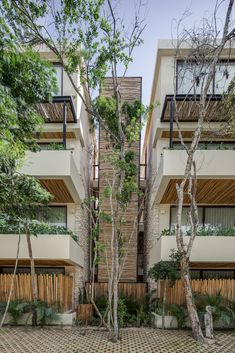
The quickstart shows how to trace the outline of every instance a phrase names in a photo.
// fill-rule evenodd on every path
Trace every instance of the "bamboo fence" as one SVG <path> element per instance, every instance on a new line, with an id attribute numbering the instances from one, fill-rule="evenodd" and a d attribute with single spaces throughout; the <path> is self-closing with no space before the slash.
<path id="1" fill-rule="evenodd" d="M 119 285 L 119 294 L 123 294 L 127 297 L 131 297 L 134 299 L 141 301 L 144 299 L 146 292 L 146 284 L 144 283 L 124 283 L 120 282 Z M 99 283 L 94 283 L 95 294 L 95 298 L 103 296 L 107 297 L 108 293 L 108 283 L 106 282 L 97 282 Z M 88 282 L 86 285 L 86 290 L 89 294 L 90 292 L 89 288 L 91 286 Z"/>
<path id="2" fill-rule="evenodd" d="M 54 304 L 58 304 L 63 311 L 65 311 L 73 309 L 74 301 L 73 302 L 74 284 L 74 280 L 72 276 L 68 276 L 60 274 L 56 275 L 50 275 L 45 274 L 41 275 L 37 275 L 38 295 L 38 299 L 46 302 L 50 305 Z M 18 274 L 15 276 L 13 290 L 11 300 L 20 299 L 28 301 L 32 301 L 32 289 L 31 274 Z M 0 301 L 6 302 L 9 294 L 12 280 L 13 276 L 12 274 L 0 274 Z"/>
<path id="3" fill-rule="evenodd" d="M 206 279 L 202 280 L 196 279 L 198 280 L 192 280 L 191 283 L 193 292 L 204 294 L 215 295 L 219 293 L 226 298 L 231 301 L 235 301 L 235 279 Z M 167 298 L 167 302 L 171 304 L 178 304 L 180 305 L 185 303 L 185 297 L 183 285 L 181 280 L 177 280 L 174 286 L 168 288 Z M 163 293 L 163 286 L 165 282 L 161 281 L 160 288 L 160 296 L 162 299 Z"/>

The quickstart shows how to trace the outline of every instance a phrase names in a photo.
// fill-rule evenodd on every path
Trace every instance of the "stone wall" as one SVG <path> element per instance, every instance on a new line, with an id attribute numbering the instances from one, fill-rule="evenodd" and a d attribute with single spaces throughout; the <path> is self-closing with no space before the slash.
<path id="1" fill-rule="evenodd" d="M 149 279 L 147 275 L 150 268 L 154 263 L 154 260 L 157 249 L 156 242 L 157 244 L 157 239 L 160 234 L 160 214 L 159 205 L 154 203 L 151 208 L 150 204 L 151 186 L 151 180 L 149 180 L 147 187 L 146 205 L 145 214 L 145 247 L 144 245 L 145 253 L 145 271 L 144 275 L 145 279 L 148 283 L 151 288 L 155 288 L 155 283 Z"/>
<path id="2" fill-rule="evenodd" d="M 75 204 L 74 221 L 74 232 L 78 237 L 78 243 L 82 248 L 84 252 L 84 268 L 77 266 L 66 266 L 66 273 L 74 275 L 74 297 L 75 305 L 78 304 L 79 296 L 80 289 L 84 288 L 85 282 L 87 282 L 89 278 L 89 263 L 90 259 L 89 252 L 89 215 L 86 209 L 80 204 Z"/>

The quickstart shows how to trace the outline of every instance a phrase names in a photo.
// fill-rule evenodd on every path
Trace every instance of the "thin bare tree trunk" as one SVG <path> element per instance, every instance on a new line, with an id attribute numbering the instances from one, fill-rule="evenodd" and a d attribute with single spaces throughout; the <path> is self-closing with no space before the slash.
<path id="1" fill-rule="evenodd" d="M 35 262 L 33 256 L 32 247 L 29 229 L 28 230 L 28 226 L 25 226 L 26 236 L 28 248 L 29 257 L 30 261 L 31 276 L 32 292 L 32 298 L 35 304 L 38 299 L 38 293 L 37 278 L 35 270 Z M 32 325 L 35 326 L 37 325 L 37 314 L 35 308 L 33 308 Z"/>
<path id="2" fill-rule="evenodd" d="M 166 306 L 167 293 L 168 283 L 168 278 L 166 278 L 164 282 L 164 286 L 163 299 L 162 314 L 162 328 L 164 331 L 165 327 L 165 322 Z"/>
<path id="3" fill-rule="evenodd" d="M 21 235 L 19 234 L 17 246 L 16 259 L 14 270 L 11 283 L 10 290 L 8 297 L 7 304 L 0 324 L 0 329 L 1 329 L 4 323 L 11 299 L 12 295 L 13 289 L 16 273 L 17 268 L 18 264 L 19 252 L 20 247 Z"/>
<path id="4" fill-rule="evenodd" d="M 113 341 L 116 342 L 119 338 L 119 334 L 118 315 L 118 285 L 119 279 L 118 281 L 119 261 L 119 253 L 118 238 L 118 234 L 115 234 L 114 249 L 114 269 L 113 288 L 113 321 L 114 319 L 113 328 L 114 333 L 113 337 Z"/>
<path id="5" fill-rule="evenodd" d="M 184 286 L 185 295 L 187 307 L 192 329 L 193 336 L 196 341 L 203 343 L 204 341 L 204 336 L 202 331 L 201 326 L 196 308 L 193 298 L 193 295 L 190 280 L 189 263 L 185 257 L 186 256 L 182 256 L 181 261 L 181 269 Z"/>

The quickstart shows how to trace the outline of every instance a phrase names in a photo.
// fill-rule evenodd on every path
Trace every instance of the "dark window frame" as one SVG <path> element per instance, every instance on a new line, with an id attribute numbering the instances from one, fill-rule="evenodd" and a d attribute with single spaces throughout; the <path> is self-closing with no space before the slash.
<path id="1" fill-rule="evenodd" d="M 48 208 L 65 208 L 66 212 L 66 224 L 65 228 L 67 228 L 68 224 L 68 209 L 67 205 L 49 205 L 45 207 Z"/>
<path id="2" fill-rule="evenodd" d="M 57 95 L 59 94 L 55 95 L 55 97 L 59 97 L 64 95 L 64 86 L 63 77 L 64 69 L 62 65 L 60 63 L 56 62 L 52 62 L 53 67 L 57 67 L 56 66 L 61 68 L 61 84 L 60 91 L 61 89 L 61 94 Z"/>
<path id="3" fill-rule="evenodd" d="M 202 208 L 202 222 L 203 228 L 205 225 L 205 212 L 206 208 L 234 208 L 235 210 L 235 205 L 229 205 L 231 206 L 225 205 L 198 205 L 198 208 Z M 177 206 L 173 205 L 171 205 L 170 208 L 170 214 L 169 225 L 169 229 L 171 228 L 172 214 L 172 208 L 177 208 Z M 185 207 L 190 207 L 189 203 L 182 206 Z"/>
<path id="4" fill-rule="evenodd" d="M 224 271 L 233 273 L 232 279 L 235 279 L 235 269 L 222 269 L 206 268 L 202 268 L 204 269 L 198 268 L 199 269 L 195 268 L 192 268 L 194 269 L 190 269 L 190 273 L 194 272 L 195 271 L 199 271 L 199 278 L 197 279 L 207 279 L 209 278 L 205 278 L 203 274 L 204 271 L 219 272 L 224 272 Z M 221 278 L 222 280 L 222 277 Z"/>
<path id="5" fill-rule="evenodd" d="M 182 59 L 177 59 L 176 62 L 176 84 L 175 82 L 176 88 L 176 95 L 189 95 L 189 92 L 188 94 L 178 93 L 179 88 L 178 85 L 178 73 L 179 63 L 183 63 L 186 61 Z M 231 63 L 235 65 L 235 60 L 220 59 L 217 63 L 218 64 L 227 64 Z M 215 73 L 214 73 L 212 81 L 212 91 L 211 95 L 218 95 L 218 93 L 215 94 Z"/>
<path id="6" fill-rule="evenodd" d="M 47 266 L 35 266 L 35 270 L 36 274 L 40 273 L 41 270 L 44 275 L 43 270 L 51 270 L 52 273 L 51 274 L 53 273 L 53 270 L 61 270 L 61 274 L 65 274 L 65 268 L 62 266 L 57 267 Z M 12 274 L 14 270 L 14 266 L 11 265 L 7 266 L 6 265 L 0 267 L 0 274 Z M 30 267 L 28 266 L 19 266 L 18 265 L 17 270 L 21 270 L 20 272 L 16 272 L 16 274 L 19 273 L 19 274 L 24 273 L 29 273 L 30 275 Z M 12 271 L 6 272 L 2 271 L 5 269 L 12 269 Z M 27 272 L 22 272 L 25 270 L 27 270 Z M 44 274 L 50 274 L 50 272 L 46 273 Z"/>

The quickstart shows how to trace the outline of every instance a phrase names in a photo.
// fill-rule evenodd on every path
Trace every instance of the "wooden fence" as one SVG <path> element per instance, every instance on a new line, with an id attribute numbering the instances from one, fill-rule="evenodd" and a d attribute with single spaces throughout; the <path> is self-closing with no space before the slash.
<path id="1" fill-rule="evenodd" d="M 191 280 L 192 288 L 193 292 L 202 293 L 207 293 L 211 295 L 215 295 L 219 293 L 226 298 L 231 301 L 235 301 L 235 279 L 209 279 L 207 280 Z M 168 288 L 167 299 L 167 303 L 182 304 L 185 302 L 185 296 L 182 281 L 178 280 L 173 287 Z M 160 297 L 162 298 L 163 294 L 163 290 L 164 282 L 162 281 L 160 285 Z"/>
<path id="2" fill-rule="evenodd" d="M 38 293 L 38 299 L 46 302 L 50 305 L 52 304 L 59 303 L 60 306 L 64 311 L 72 309 L 74 306 L 73 294 L 74 292 L 74 280 L 72 276 L 67 276 L 59 274 L 60 275 L 37 275 Z M 11 299 L 13 300 L 17 298 L 29 301 L 32 300 L 32 291 L 31 274 L 16 274 L 14 281 L 14 285 Z M 0 274 L 0 301 L 6 302 L 9 294 L 13 276 L 12 274 Z"/>
<path id="3" fill-rule="evenodd" d="M 123 294 L 128 297 L 132 297 L 137 300 L 143 300 L 145 296 L 146 292 L 146 284 L 144 283 L 119 283 L 119 294 Z M 108 284 L 105 282 L 99 282 L 94 284 L 95 286 L 95 297 L 107 296 L 108 294 Z M 89 294 L 89 291 L 90 285 L 88 282 L 86 285 L 86 289 Z"/>

